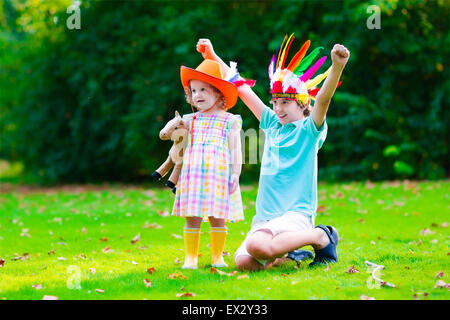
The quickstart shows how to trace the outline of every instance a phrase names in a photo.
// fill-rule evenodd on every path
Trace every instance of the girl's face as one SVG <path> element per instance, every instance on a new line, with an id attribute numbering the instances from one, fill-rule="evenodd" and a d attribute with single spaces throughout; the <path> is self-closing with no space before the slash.
<path id="1" fill-rule="evenodd" d="M 200 110 L 200 111 L 209 109 L 217 100 L 219 97 L 219 95 L 210 84 L 207 83 L 200 80 L 190 80 L 190 86 L 191 96 L 192 102 L 196 108 Z"/>
<path id="2" fill-rule="evenodd" d="M 273 105 L 273 109 L 282 124 L 290 123 L 304 118 L 303 112 L 303 108 L 299 106 L 295 100 L 291 100 L 282 98 L 275 98 L 271 100 L 271 104 Z"/>

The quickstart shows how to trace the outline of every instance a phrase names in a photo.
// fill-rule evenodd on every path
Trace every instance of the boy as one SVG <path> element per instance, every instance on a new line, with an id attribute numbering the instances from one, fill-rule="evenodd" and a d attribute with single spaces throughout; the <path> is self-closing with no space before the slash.
<path id="1" fill-rule="evenodd" d="M 304 59 L 303 58 L 310 44 L 309 39 L 292 59 L 288 66 L 284 67 L 288 49 L 293 40 L 293 34 L 286 40 L 286 36 L 277 52 L 273 57 L 269 69 L 273 110 L 266 106 L 248 86 L 238 87 L 239 96 L 260 122 L 260 128 L 265 131 L 266 136 L 256 203 L 256 214 L 253 219 L 252 226 L 245 239 L 234 255 L 237 268 L 252 271 L 269 268 L 274 264 L 275 260 L 300 247 L 310 245 L 314 248 L 315 257 L 310 266 L 337 261 L 336 247 L 338 242 L 338 233 L 334 227 L 321 225 L 314 227 L 314 219 L 317 206 L 317 153 L 326 138 L 327 126 L 325 119 L 329 105 L 343 70 L 351 54 L 343 45 L 335 44 L 331 52 L 332 65 L 326 72 L 310 79 L 327 58 L 323 57 L 307 70 L 308 66 L 318 53 L 318 48 Z M 200 39 L 196 48 L 205 58 L 217 61 L 227 70 L 228 66 L 215 54 L 211 42 L 207 39 Z M 326 78 L 321 90 L 314 87 Z M 314 107 L 310 108 L 310 100 L 315 97 Z"/>

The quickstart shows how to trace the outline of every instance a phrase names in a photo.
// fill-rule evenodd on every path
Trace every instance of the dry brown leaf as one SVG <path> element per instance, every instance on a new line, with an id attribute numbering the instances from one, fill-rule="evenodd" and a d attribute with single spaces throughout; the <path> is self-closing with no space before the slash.
<path id="1" fill-rule="evenodd" d="M 98 240 L 102 242 L 107 242 L 108 241 L 107 237 L 103 237 Z"/>
<path id="2" fill-rule="evenodd" d="M 171 273 L 173 274 L 169 274 L 168 277 L 171 279 L 186 279 L 186 280 L 189 278 L 180 273 Z"/>
<path id="3" fill-rule="evenodd" d="M 443 277 L 444 273 L 444 272 L 441 271 L 437 273 L 434 278 L 439 278 Z"/>
<path id="4" fill-rule="evenodd" d="M 42 284 L 34 284 L 36 285 L 32 285 L 32 289 L 33 288 L 37 290 L 43 289 L 42 288 Z"/>
<path id="5" fill-rule="evenodd" d="M 162 227 L 162 226 L 156 223 L 153 223 L 149 224 L 146 222 L 142 227 L 142 228 L 147 229 L 161 229 Z"/>
<path id="6" fill-rule="evenodd" d="M 433 288 L 445 288 L 450 289 L 450 283 L 445 283 L 444 281 L 440 280 L 438 280 Z"/>
<path id="7" fill-rule="evenodd" d="M 146 287 L 146 288 L 150 288 L 151 286 L 151 281 L 148 279 L 144 279 L 144 283 Z"/>
<path id="8" fill-rule="evenodd" d="M 354 266 L 351 266 L 350 268 L 346 270 L 346 273 L 360 273 L 359 269 L 358 271 Z"/>
<path id="9" fill-rule="evenodd" d="M 154 267 L 151 267 L 147 269 L 147 272 L 150 274 L 152 274 L 156 271 Z"/>
<path id="10" fill-rule="evenodd" d="M 58 297 L 49 295 L 44 295 L 42 299 L 43 300 L 58 300 Z"/>
<path id="11" fill-rule="evenodd" d="M 242 274 L 244 275 L 240 275 L 236 278 L 239 279 L 237 280 L 244 279 L 248 278 L 248 275 L 246 274 Z"/>
<path id="12" fill-rule="evenodd" d="M 140 241 L 140 233 L 139 233 L 131 240 L 131 244 L 135 244 L 136 242 Z"/>
<path id="13" fill-rule="evenodd" d="M 360 300 L 375 300 L 375 298 L 364 295 L 361 295 L 360 298 Z"/>
<path id="14" fill-rule="evenodd" d="M 196 294 L 192 292 L 187 292 L 183 293 L 180 293 L 175 296 L 177 297 L 192 297 L 196 296 Z"/>
<path id="15" fill-rule="evenodd" d="M 421 235 L 428 235 L 435 234 L 435 232 L 427 228 L 423 229 L 418 233 Z"/>
<path id="16" fill-rule="evenodd" d="M 0 259 L 0 267 L 3 267 L 5 263 L 5 260 L 4 259 Z"/>
<path id="17" fill-rule="evenodd" d="M 169 216 L 169 213 L 167 209 L 165 210 L 157 210 L 158 216 L 159 214 L 162 218 L 163 217 Z"/>
<path id="18" fill-rule="evenodd" d="M 56 249 L 52 249 L 52 250 L 48 252 L 48 255 L 55 254 Z"/>
<path id="19" fill-rule="evenodd" d="M 96 292 L 100 293 L 104 293 L 106 291 L 103 289 L 95 289 Z"/>
<path id="20" fill-rule="evenodd" d="M 103 247 L 102 252 L 106 254 L 107 253 L 111 252 L 111 248 L 108 246 L 104 248 Z"/>

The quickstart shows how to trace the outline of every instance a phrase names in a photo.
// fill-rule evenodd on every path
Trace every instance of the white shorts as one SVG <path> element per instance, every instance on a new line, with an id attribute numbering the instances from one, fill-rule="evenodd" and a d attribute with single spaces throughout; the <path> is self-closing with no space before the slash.
<path id="1" fill-rule="evenodd" d="M 247 242 L 250 236 L 257 231 L 262 229 L 266 229 L 270 230 L 273 236 L 283 232 L 299 232 L 312 229 L 314 228 L 314 216 L 310 216 L 300 212 L 289 211 L 282 215 L 278 217 L 271 220 L 257 220 L 253 219 L 250 231 L 247 233 L 246 237 L 240 247 L 236 251 L 234 255 L 235 261 L 238 256 L 243 255 L 251 256 L 248 252 L 246 246 L 247 246 Z M 267 260 L 260 260 L 256 259 L 260 264 L 264 265 Z"/>

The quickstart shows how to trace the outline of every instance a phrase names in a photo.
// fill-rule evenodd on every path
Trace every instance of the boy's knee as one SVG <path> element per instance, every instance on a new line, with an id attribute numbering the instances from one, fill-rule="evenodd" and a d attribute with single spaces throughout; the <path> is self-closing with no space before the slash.
<path id="1" fill-rule="evenodd" d="M 260 259 L 264 260 L 272 258 L 272 251 L 269 244 L 262 244 L 261 242 L 257 241 L 248 241 L 247 246 L 247 250 L 250 255 L 258 259 Z"/>
<path id="2" fill-rule="evenodd" d="M 240 271 L 255 271 L 263 269 L 263 266 L 251 256 L 242 255 L 238 256 L 237 256 L 235 260 L 236 266 Z"/>

